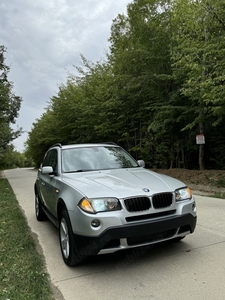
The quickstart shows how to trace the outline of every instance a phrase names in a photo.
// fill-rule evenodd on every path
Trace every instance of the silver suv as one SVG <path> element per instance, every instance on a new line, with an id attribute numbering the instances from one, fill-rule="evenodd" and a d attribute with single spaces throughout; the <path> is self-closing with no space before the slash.
<path id="1" fill-rule="evenodd" d="M 38 172 L 35 184 L 35 203 L 36 217 L 39 222 L 47 217 L 59 228 L 59 240 L 63 259 L 67 265 L 72 266 L 79 264 L 88 256 L 114 252 L 119 250 L 152 244 L 173 239 L 179 240 L 194 232 L 197 219 L 195 201 L 189 188 L 183 183 L 173 178 L 150 171 L 144 168 L 144 161 L 137 161 L 133 158 L 123 149 L 115 144 L 106 143 L 104 144 L 54 145 L 47 152 Z"/>

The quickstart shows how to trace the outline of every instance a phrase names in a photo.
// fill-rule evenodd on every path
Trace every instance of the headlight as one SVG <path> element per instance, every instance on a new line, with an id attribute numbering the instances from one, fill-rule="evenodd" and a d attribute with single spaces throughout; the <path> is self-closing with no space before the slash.
<path id="1" fill-rule="evenodd" d="M 175 191 L 176 202 L 177 201 L 187 200 L 192 198 L 192 194 L 190 188 L 181 188 L 183 189 L 179 189 Z"/>
<path id="2" fill-rule="evenodd" d="M 106 198 L 90 199 L 84 198 L 79 202 L 78 206 L 83 210 L 90 213 L 94 213 L 119 210 L 121 209 L 121 206 L 119 200 L 115 198 Z"/>

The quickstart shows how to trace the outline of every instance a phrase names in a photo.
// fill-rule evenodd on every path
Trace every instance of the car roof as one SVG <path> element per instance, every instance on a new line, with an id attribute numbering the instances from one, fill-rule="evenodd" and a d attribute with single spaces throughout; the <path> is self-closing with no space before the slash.
<path id="1" fill-rule="evenodd" d="M 59 144 L 56 144 L 50 147 L 51 150 L 51 148 L 60 147 L 62 149 L 80 148 L 85 147 L 100 147 L 98 146 L 104 147 L 108 146 L 113 147 L 120 147 L 117 144 L 113 143 L 90 143 L 76 144 L 62 145 L 58 143 Z"/>

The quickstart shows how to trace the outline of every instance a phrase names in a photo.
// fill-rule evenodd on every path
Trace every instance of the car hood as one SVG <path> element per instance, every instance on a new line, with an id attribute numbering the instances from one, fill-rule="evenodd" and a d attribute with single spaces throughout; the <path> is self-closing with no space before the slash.
<path id="1" fill-rule="evenodd" d="M 71 186 L 75 187 L 78 190 L 85 196 L 90 198 L 101 197 L 112 197 L 123 198 L 135 196 L 140 195 L 138 196 L 144 195 L 149 196 L 156 193 L 169 192 L 173 192 L 174 190 L 185 186 L 185 184 L 171 177 L 163 175 L 141 168 L 133 169 L 118 169 L 97 171 L 73 173 L 67 174 L 63 174 L 62 180 Z"/>

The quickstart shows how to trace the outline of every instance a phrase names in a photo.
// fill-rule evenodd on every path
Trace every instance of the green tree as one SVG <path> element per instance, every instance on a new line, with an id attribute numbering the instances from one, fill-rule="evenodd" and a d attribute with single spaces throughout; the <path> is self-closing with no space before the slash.
<path id="1" fill-rule="evenodd" d="M 44 155 L 48 148 L 54 144 L 60 142 L 59 138 L 58 137 L 58 128 L 61 129 L 58 126 L 58 119 L 55 118 L 51 110 L 48 109 L 41 117 L 34 122 L 31 130 L 28 134 L 28 138 L 26 142 L 26 149 L 25 153 L 27 158 L 32 158 L 36 167 L 40 167 L 39 166 L 42 161 Z"/>
<path id="2" fill-rule="evenodd" d="M 26 157 L 25 153 L 21 153 L 17 151 L 15 151 L 13 145 L 8 145 L 10 146 L 6 146 L 4 153 L 1 153 L 0 156 L 0 170 L 18 168 L 28 167 L 32 167 L 33 165 L 33 161 L 30 159 Z"/>
<path id="3" fill-rule="evenodd" d="M 184 0 L 176 0 L 173 4 L 173 37 L 174 45 L 172 54 L 173 66 L 173 73 L 176 78 L 182 79 L 181 93 L 190 100 L 189 110 L 193 116 L 187 124 L 184 129 L 190 129 L 194 130 L 198 133 L 204 134 L 206 125 L 210 121 L 214 118 L 214 126 L 221 122 L 224 116 L 225 93 L 224 84 L 224 74 L 225 58 L 224 54 L 225 44 L 225 31 L 224 20 L 225 14 L 224 5 L 224 1 L 218 0 L 204 0 L 200 1 Z M 200 145 L 199 150 L 199 165 L 200 169 L 205 169 L 204 158 L 205 145 Z"/>
<path id="4" fill-rule="evenodd" d="M 98 62 L 94 64 L 82 57 L 83 61 L 82 68 L 78 68 L 79 73 L 79 77 L 74 78 L 74 84 L 82 90 L 82 95 L 83 99 L 82 104 L 78 106 L 80 109 L 83 121 L 83 125 L 79 127 L 89 139 L 89 141 L 96 142 L 100 142 L 109 141 L 118 142 L 118 131 L 121 131 L 121 120 L 120 116 L 121 112 L 121 103 L 117 97 L 116 88 L 117 88 L 114 74 L 113 74 L 111 65 L 106 61 Z"/>
<path id="5" fill-rule="evenodd" d="M 217 166 L 222 167 L 225 160 L 223 143 L 225 139 L 223 131 L 225 106 L 224 83 L 224 40 L 224 5 L 222 0 L 201 0 L 196 1 L 188 0 L 133 0 L 127 7 L 127 15 L 119 15 L 112 22 L 109 53 L 103 61 L 93 63 L 82 57 L 82 67 L 78 68 L 78 77 L 70 74 L 66 84 L 60 86 L 57 95 L 53 96 L 45 113 L 34 123 L 27 142 L 29 155 L 34 158 L 36 164 L 40 163 L 44 153 L 48 147 L 57 142 L 68 143 L 76 143 L 114 141 L 130 151 L 137 159 L 143 158 L 150 167 L 164 168 L 173 167 L 195 168 L 199 159 L 199 168 L 204 168 L 204 158 L 210 168 Z M 206 136 L 206 147 L 202 145 L 198 156 L 198 147 L 195 142 L 195 134 L 204 132 Z"/>
<path id="6" fill-rule="evenodd" d="M 22 129 L 14 130 L 11 127 L 12 124 L 15 124 L 16 118 L 18 117 L 18 113 L 20 109 L 22 99 L 13 93 L 13 86 L 12 82 L 9 82 L 8 77 L 9 67 L 5 63 L 4 53 L 6 52 L 6 48 L 4 46 L 0 46 L 0 129 L 1 127 L 0 134 L 0 153 L 4 151 L 9 143 L 15 139 L 22 133 Z"/>
<path id="7" fill-rule="evenodd" d="M 113 22 L 110 40 L 111 44 L 109 57 L 117 83 L 117 87 L 118 98 L 121 99 L 124 123 L 122 136 L 127 148 L 133 152 L 136 152 L 135 157 L 144 156 L 150 166 L 168 167 L 174 159 L 175 152 L 174 147 L 174 140 L 178 140 L 178 144 L 182 145 L 182 138 L 176 118 L 180 117 L 180 112 L 183 111 L 181 105 L 176 104 L 179 100 L 178 91 L 179 86 L 174 81 L 171 66 L 171 29 L 170 20 L 171 9 L 169 1 L 145 0 L 134 0 L 128 7 L 128 15 L 119 15 Z M 178 108 L 173 110 L 172 106 Z"/>

